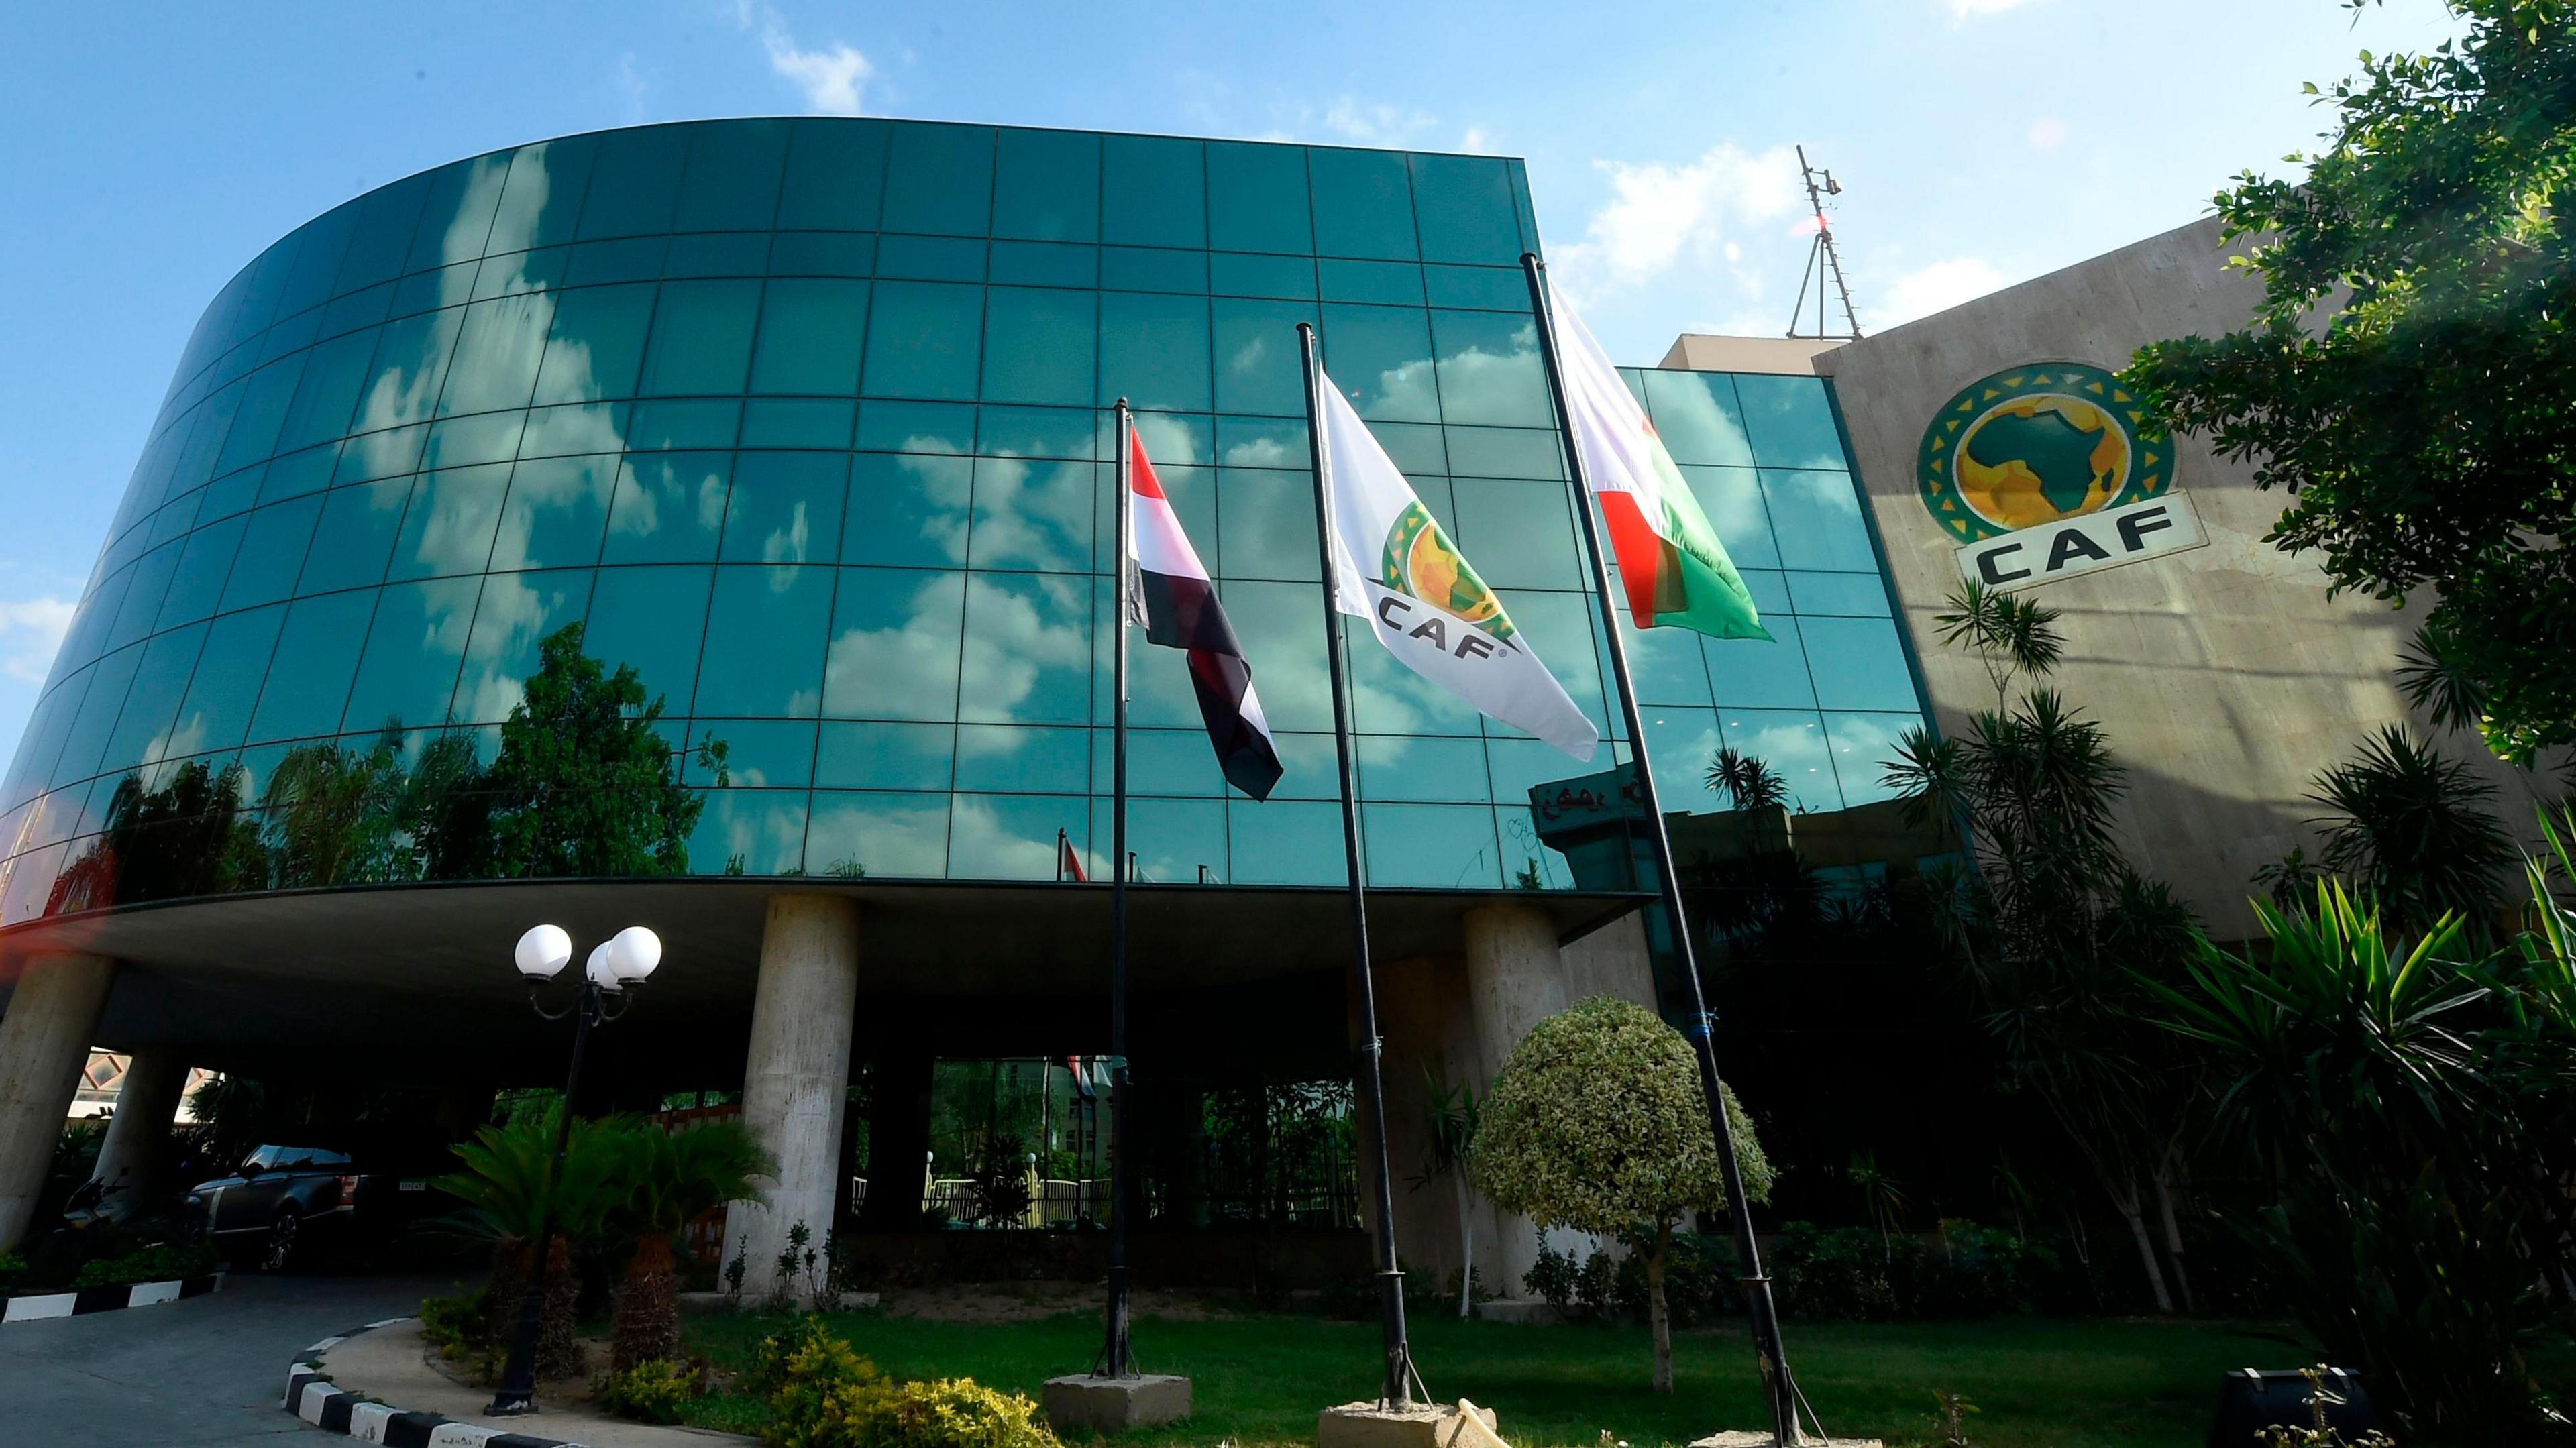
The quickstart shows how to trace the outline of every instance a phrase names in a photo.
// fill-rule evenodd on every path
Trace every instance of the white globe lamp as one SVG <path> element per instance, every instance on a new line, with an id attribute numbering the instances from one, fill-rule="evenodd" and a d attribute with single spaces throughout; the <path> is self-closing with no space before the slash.
<path id="1" fill-rule="evenodd" d="M 551 980 L 565 968 L 572 956 L 572 945 L 568 932 L 553 924 L 540 924 L 525 931 L 514 948 L 514 958 L 517 969 L 531 983 Z"/>

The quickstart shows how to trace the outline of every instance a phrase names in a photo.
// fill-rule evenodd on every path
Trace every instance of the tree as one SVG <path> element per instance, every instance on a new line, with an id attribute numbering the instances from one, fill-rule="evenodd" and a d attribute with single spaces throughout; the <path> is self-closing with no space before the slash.
<path id="1" fill-rule="evenodd" d="M 1446 1086 L 1426 1065 L 1425 1070 L 1424 1153 L 1413 1183 L 1417 1189 L 1445 1177 L 1451 1181 L 1459 1226 L 1462 1257 L 1460 1273 L 1458 1316 L 1464 1320 L 1472 1314 L 1475 1269 L 1473 1253 L 1472 1188 L 1469 1158 L 1481 1106 L 1471 1085 Z"/>
<path id="2" fill-rule="evenodd" d="M 2016 675 L 2040 676 L 2051 672 L 2062 656 L 2063 642 L 2053 627 L 2061 613 L 2022 596 L 1993 590 L 1974 580 L 1963 583 L 1945 600 L 1950 611 L 1934 616 L 1940 639 L 1946 645 L 1965 648 L 1977 656 L 1995 688 L 1998 710 L 2004 709 L 2009 686 Z"/>
<path id="3" fill-rule="evenodd" d="M 406 781 L 399 724 L 389 723 L 382 736 L 366 751 L 338 743 L 307 745 L 290 750 L 276 764 L 262 800 L 270 839 L 273 886 L 284 888 L 406 878 L 411 874 L 409 851 L 401 836 L 401 810 Z"/>
<path id="4" fill-rule="evenodd" d="M 142 773 L 126 774 L 111 795 L 101 836 L 59 875 L 51 888 L 47 914 L 118 904 L 219 894 L 264 883 L 267 865 L 255 821 L 243 813 L 243 772 L 237 764 L 214 770 L 204 761 L 191 761 L 169 770 L 166 784 L 147 790 Z"/>
<path id="5" fill-rule="evenodd" d="M 500 877 L 546 876 L 597 877 L 681 874 L 687 871 L 687 838 L 705 807 L 700 795 L 675 780 L 675 750 L 657 733 L 665 702 L 648 696 L 634 668 L 622 665 L 612 674 L 582 651 L 583 625 L 576 622 L 540 642 L 540 670 L 526 682 L 525 695 L 502 726 L 499 753 L 478 785 L 488 805 L 488 857 L 474 873 Z M 713 745 L 704 748 L 712 764 L 721 758 Z"/>
<path id="6" fill-rule="evenodd" d="M 2391 724 L 2366 739 L 2355 759 L 2322 771 L 2309 798 L 2335 812 L 2328 825 L 2323 864 L 2369 890 L 2403 929 L 2420 933 L 2447 916 L 2467 922 L 2470 933 L 2484 937 L 2483 921 L 2496 903 L 2498 876 L 2517 856 L 2502 823 L 2483 806 L 2497 791 L 2466 763 L 2444 759 L 2413 739 L 2404 728 Z"/>
<path id="7" fill-rule="evenodd" d="M 611 1368 L 621 1372 L 646 1361 L 676 1359 L 681 1352 L 677 1302 L 678 1272 L 671 1239 L 701 1214 L 757 1196 L 756 1177 L 775 1175 L 776 1164 L 737 1119 L 710 1122 L 673 1132 L 643 1122 L 613 1136 L 607 1149 L 615 1161 L 615 1179 L 625 1184 L 625 1198 L 608 1214 L 633 1234 L 636 1244 L 626 1266 L 615 1312 Z"/>
<path id="8" fill-rule="evenodd" d="M 636 1128 L 620 1118 L 573 1122 L 560 1176 L 553 1169 L 552 1152 L 563 1102 L 559 1099 L 516 1115 L 506 1124 L 479 1127 L 473 1140 L 452 1148 L 464 1168 L 430 1183 L 464 1205 L 445 1222 L 452 1231 L 493 1248 L 493 1266 L 485 1297 L 485 1332 L 503 1343 L 518 1318 L 540 1224 L 551 1238 L 537 1357 L 539 1372 L 559 1376 L 579 1369 L 573 1322 L 579 1287 L 571 1262 L 573 1248 L 595 1246 L 607 1231 L 610 1215 L 620 1204 L 621 1137 Z"/>
<path id="9" fill-rule="evenodd" d="M 2565 179 L 2576 160 L 2576 4 L 2566 0 L 2447 0 L 2467 33 L 2425 55 L 2360 56 L 2361 74 L 2320 95 L 2336 118 L 2299 182 L 2244 173 L 2215 202 L 2240 266 L 2262 280 L 2265 298 L 2249 326 L 2219 337 L 2186 337 L 2143 348 L 2125 377 L 2174 427 L 2206 435 L 2222 456 L 2253 463 L 2256 483 L 2291 496 L 2271 539 L 2288 552 L 2319 554 L 2331 585 L 2403 606 L 2419 590 L 2432 590 L 2401 684 L 2448 724 L 2474 724 L 2497 755 L 2525 764 L 2576 739 L 2576 514 L 2576 356 L 2566 321 L 2576 298 L 2576 237 L 2567 225 Z"/>
<path id="10" fill-rule="evenodd" d="M 1670 1321 L 1663 1280 L 1674 1233 L 1693 1212 L 1727 1210 L 1719 1156 L 1692 1047 L 1650 1010 L 1613 997 L 1594 997 L 1541 1022 L 1515 1047 L 1489 1090 L 1475 1129 L 1470 1161 L 1475 1181 L 1499 1207 L 1539 1223 L 1619 1239 L 1643 1259 L 1654 1345 L 1653 1388 L 1672 1392 Z M 1766 1200 L 1775 1174 L 1732 1090 L 1721 1086 L 1748 1194 Z"/>
<path id="11" fill-rule="evenodd" d="M 1741 753 L 1731 746 L 1724 746 L 1713 755 L 1705 776 L 1706 788 L 1728 794 L 1733 809 L 1740 811 L 1782 806 L 1788 801 L 1788 787 L 1779 774 L 1758 757 Z"/>
<path id="12" fill-rule="evenodd" d="M 2033 686 L 2019 700 L 1973 715 L 1960 738 L 1938 738 L 1922 728 L 1907 732 L 1884 776 L 1915 824 L 1947 820 L 1958 829 L 1973 869 L 1925 872 L 1942 910 L 1935 916 L 2006 1065 L 2009 1084 L 2038 1096 L 2130 1229 L 2150 1291 L 2162 1311 L 2191 1301 L 2174 1198 L 2188 1095 L 2188 1064 L 2170 1036 L 2140 1022 L 2141 981 L 2172 978 L 2197 939 L 2196 923 L 2165 885 L 2136 873 L 2120 851 L 2112 820 L 2125 781 L 2103 730 L 2050 688 Z M 2062 651 L 2047 616 L 2016 612 L 2007 647 L 1990 643 L 1993 629 L 1960 627 L 1952 635 L 1987 658 L 2005 692 L 2020 673 L 2044 673 Z M 1990 600 L 1965 589 L 1951 600 L 1960 617 L 1999 614 Z M 2146 1217 L 2153 1206 L 2166 1248 L 2162 1264 Z"/>

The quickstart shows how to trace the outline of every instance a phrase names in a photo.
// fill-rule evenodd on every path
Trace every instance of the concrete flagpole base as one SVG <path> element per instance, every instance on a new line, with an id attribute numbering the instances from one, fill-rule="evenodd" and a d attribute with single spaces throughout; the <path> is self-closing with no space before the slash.
<path id="1" fill-rule="evenodd" d="M 1189 1418 L 1192 1412 L 1192 1385 L 1186 1376 L 1151 1374 L 1122 1378 L 1087 1375 L 1066 1375 L 1045 1381 L 1042 1391 L 1042 1406 L 1051 1427 L 1060 1434 L 1078 1430 L 1106 1433 L 1156 1426 Z"/>
<path id="2" fill-rule="evenodd" d="M 1774 1448 L 1775 1436 L 1767 1430 L 1738 1430 L 1722 1432 L 1693 1441 L 1689 1448 Z M 1807 1437 L 1804 1441 L 1808 1448 L 1883 1448 L 1882 1439 L 1867 1439 Z"/>
<path id="3" fill-rule="evenodd" d="M 1494 1412 L 1462 1400 L 1455 1404 L 1413 1403 L 1401 1408 L 1386 1407 L 1375 1401 L 1352 1402 L 1321 1411 L 1318 1424 L 1318 1448 L 1501 1448 Z"/>

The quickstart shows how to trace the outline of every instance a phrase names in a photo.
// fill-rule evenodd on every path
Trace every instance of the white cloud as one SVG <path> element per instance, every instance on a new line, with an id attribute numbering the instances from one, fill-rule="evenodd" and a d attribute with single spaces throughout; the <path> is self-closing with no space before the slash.
<path id="1" fill-rule="evenodd" d="M 31 683 L 42 683 L 77 609 L 73 600 L 46 595 L 19 601 L 0 601 L 0 673 Z"/>
<path id="2" fill-rule="evenodd" d="M 1333 99 L 1321 119 L 1326 130 L 1349 140 L 1373 146 L 1396 146 L 1408 143 L 1437 125 L 1437 117 L 1426 111 L 1385 104 L 1364 106 L 1351 96 L 1345 95 Z"/>
<path id="3" fill-rule="evenodd" d="M 2026 133 L 2026 139 L 2033 148 L 2044 150 L 2054 149 L 2066 139 L 2069 133 L 2069 128 L 2066 122 L 2056 117 L 2044 117 L 2032 123 Z"/>
<path id="4" fill-rule="evenodd" d="M 1935 262 L 1898 278 L 1886 291 L 1886 303 L 1871 308 L 1870 328 L 1879 330 L 1923 317 L 1987 294 L 2006 284 L 2006 278 L 1994 267 L 1980 258 L 1961 257 Z"/>
<path id="5" fill-rule="evenodd" d="M 1595 166 L 1610 178 L 1612 197 L 1589 221 L 1583 241 L 1563 250 L 1558 259 L 1576 295 L 1615 291 L 1649 282 L 1687 259 L 1715 259 L 1728 251 L 1734 231 L 1793 213 L 1800 201 L 1801 189 L 1794 151 L 1782 145 L 1755 154 L 1727 142 L 1684 164 L 1597 161 Z"/>
<path id="6" fill-rule="evenodd" d="M 651 84 L 640 69 L 635 52 L 629 51 L 622 54 L 619 62 L 617 83 L 624 100 L 624 117 L 629 124 L 641 123 L 647 118 L 646 99 Z"/>
<path id="7" fill-rule="evenodd" d="M 861 115 L 864 83 L 875 74 L 875 68 L 859 50 L 837 40 L 827 48 L 801 47 L 774 7 L 751 0 L 737 0 L 736 22 L 759 36 L 773 71 L 797 85 L 810 109 L 817 113 L 850 116 Z"/>
<path id="8" fill-rule="evenodd" d="M 2001 14 L 2021 8 L 2033 0 L 1945 0 L 1955 23 L 1964 23 L 1970 20 Z"/>
<path id="9" fill-rule="evenodd" d="M 1490 135 L 1482 126 L 1470 126 L 1464 131 L 1458 148 L 1464 152 L 1480 154 L 1490 154 L 1494 150 Z"/>

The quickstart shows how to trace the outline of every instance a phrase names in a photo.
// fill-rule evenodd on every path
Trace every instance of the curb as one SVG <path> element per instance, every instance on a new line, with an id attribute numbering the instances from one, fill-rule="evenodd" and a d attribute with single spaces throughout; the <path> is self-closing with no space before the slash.
<path id="1" fill-rule="evenodd" d="M 26 1295 L 8 1298 L 0 1309 L 0 1324 L 61 1318 L 156 1305 L 209 1294 L 219 1289 L 224 1273 L 194 1277 L 132 1284 L 83 1288 L 61 1293 Z"/>
<path id="2" fill-rule="evenodd" d="M 374 1322 L 318 1342 L 300 1352 L 291 1366 L 280 1408 L 325 1431 L 344 1434 L 361 1442 L 386 1445 L 390 1448 L 584 1448 L 580 1444 L 451 1420 L 436 1414 L 409 1412 L 352 1394 L 334 1385 L 322 1370 L 320 1355 L 357 1334 L 410 1321 L 409 1315 Z"/>

